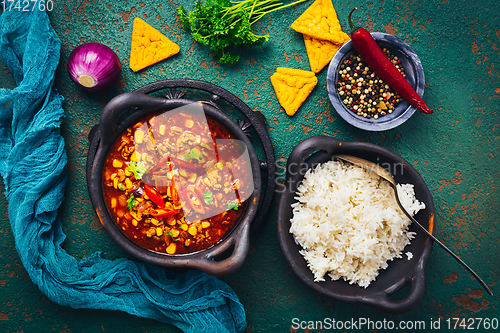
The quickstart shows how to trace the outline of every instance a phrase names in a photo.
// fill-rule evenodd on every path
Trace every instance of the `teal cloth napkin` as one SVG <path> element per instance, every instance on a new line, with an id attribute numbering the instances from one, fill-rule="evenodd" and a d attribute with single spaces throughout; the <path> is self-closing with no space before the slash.
<path id="1" fill-rule="evenodd" d="M 57 217 L 57 210 L 64 198 L 67 159 L 64 140 L 60 132 L 60 125 L 64 118 L 63 99 L 53 87 L 55 72 L 59 62 L 61 42 L 52 28 L 46 13 L 38 11 L 31 12 L 5 11 L 0 17 L 0 57 L 13 74 L 17 87 L 11 90 L 0 89 L 0 173 L 3 177 L 9 206 L 9 217 L 18 253 L 26 270 L 34 283 L 53 301 L 61 305 L 82 308 L 121 310 L 137 316 L 151 318 L 174 325 L 186 332 L 242 332 L 246 327 L 244 308 L 230 287 L 218 279 L 198 271 L 189 271 L 180 275 L 156 266 L 125 260 L 106 261 L 97 252 L 81 262 L 69 255 L 61 246 L 65 238 L 61 222 Z"/>

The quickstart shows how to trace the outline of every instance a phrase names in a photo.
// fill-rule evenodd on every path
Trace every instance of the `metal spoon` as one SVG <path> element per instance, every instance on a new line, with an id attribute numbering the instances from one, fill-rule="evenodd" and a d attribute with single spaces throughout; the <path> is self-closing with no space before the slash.
<path id="1" fill-rule="evenodd" d="M 366 160 L 357 157 L 346 155 L 333 155 L 333 157 L 338 159 L 352 164 L 363 168 L 369 171 L 373 172 L 379 176 L 384 180 L 387 181 L 394 191 L 397 203 L 406 216 L 415 224 L 429 236 L 432 240 L 438 244 L 457 260 L 463 266 L 474 276 L 485 290 L 493 297 L 493 294 L 489 287 L 485 283 L 473 270 L 454 253 L 449 249 L 434 236 L 423 226 L 410 215 L 405 209 L 402 205 L 398 196 L 396 184 L 391 174 L 386 170 L 380 166 L 376 164 Z"/>

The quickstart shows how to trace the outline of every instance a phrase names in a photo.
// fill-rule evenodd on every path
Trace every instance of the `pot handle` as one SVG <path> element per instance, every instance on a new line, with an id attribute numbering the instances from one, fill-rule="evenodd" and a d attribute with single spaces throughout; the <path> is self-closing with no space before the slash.
<path id="1" fill-rule="evenodd" d="M 229 239 L 219 245 L 202 258 L 198 259 L 194 259 L 189 263 L 190 267 L 200 270 L 214 276 L 222 276 L 234 273 L 241 267 L 245 259 L 249 249 L 250 239 L 250 224 L 242 221 L 244 225 L 229 236 Z M 216 257 L 222 254 L 232 247 L 234 245 L 231 255 L 225 259 L 218 261 Z"/>
<path id="2" fill-rule="evenodd" d="M 317 135 L 306 139 L 297 145 L 292 151 L 288 159 L 287 164 L 287 174 L 291 175 L 295 175 L 299 174 L 301 169 L 302 165 L 309 156 L 313 153 L 317 151 L 324 151 L 331 155 L 341 147 L 344 141 L 327 136 L 321 135 Z"/>
<path id="3" fill-rule="evenodd" d="M 415 275 L 407 277 L 406 281 L 400 287 L 393 290 L 386 290 L 378 294 L 372 295 L 371 297 L 363 299 L 362 303 L 369 305 L 375 308 L 389 313 L 398 314 L 406 313 L 412 310 L 421 303 L 425 295 L 426 289 L 426 282 L 423 264 L 422 262 L 417 266 Z M 410 289 L 408 294 L 405 298 L 394 300 L 389 298 L 388 296 L 394 293 L 410 282 Z"/>
<path id="4" fill-rule="evenodd" d="M 117 96 L 110 101 L 108 103 L 102 111 L 100 120 L 101 134 L 101 141 L 103 145 L 108 144 L 112 140 L 113 134 L 117 129 L 117 122 L 120 114 L 132 107 L 139 107 L 142 109 L 147 109 L 152 111 L 156 109 L 160 109 L 167 105 L 167 99 L 159 98 L 140 93 L 130 92 L 128 93 L 124 93 Z"/>

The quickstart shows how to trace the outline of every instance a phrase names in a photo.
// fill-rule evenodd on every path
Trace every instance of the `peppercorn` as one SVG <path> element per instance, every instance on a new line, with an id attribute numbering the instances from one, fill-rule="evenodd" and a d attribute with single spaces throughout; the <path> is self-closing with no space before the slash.
<path id="1" fill-rule="evenodd" d="M 392 113 L 396 106 L 403 98 L 399 95 L 382 80 L 366 65 L 357 53 L 353 53 L 348 59 L 344 60 L 340 67 L 339 73 L 340 77 L 337 84 L 338 86 L 337 90 L 347 108 L 356 114 L 364 117 L 378 119 L 388 113 Z M 403 75 L 405 75 L 401 61 L 398 57 L 391 55 L 389 51 L 384 48 L 384 52 Z"/>

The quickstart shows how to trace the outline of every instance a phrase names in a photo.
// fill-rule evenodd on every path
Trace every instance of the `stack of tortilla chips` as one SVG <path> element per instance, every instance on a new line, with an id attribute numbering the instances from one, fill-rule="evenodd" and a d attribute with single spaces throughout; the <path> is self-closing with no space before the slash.
<path id="1" fill-rule="evenodd" d="M 331 0 L 316 0 L 303 14 L 292 23 L 291 28 L 298 32 L 303 34 L 305 44 L 312 72 L 318 73 L 330 62 L 334 55 L 341 46 L 350 39 L 348 35 L 341 31 L 341 27 Z"/>
<path id="2" fill-rule="evenodd" d="M 276 93 L 279 102 L 289 116 L 294 115 L 315 87 L 318 81 L 315 74 L 320 72 L 331 60 L 339 48 L 350 39 L 348 35 L 341 31 L 341 27 L 339 22 L 331 0 L 316 0 L 303 14 L 292 23 L 291 28 L 298 32 L 303 34 L 305 44 L 311 69 L 311 72 L 296 69 L 292 69 L 280 67 L 271 77 L 271 82 Z"/>

